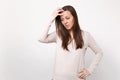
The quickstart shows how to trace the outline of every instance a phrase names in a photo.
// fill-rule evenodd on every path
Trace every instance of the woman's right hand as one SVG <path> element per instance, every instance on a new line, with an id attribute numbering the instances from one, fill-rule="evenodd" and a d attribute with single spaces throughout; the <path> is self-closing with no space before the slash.
<path id="1" fill-rule="evenodd" d="M 52 15 L 55 19 L 56 17 L 62 15 L 62 12 L 65 11 L 61 8 L 58 8 L 54 10 L 52 14 Z"/>

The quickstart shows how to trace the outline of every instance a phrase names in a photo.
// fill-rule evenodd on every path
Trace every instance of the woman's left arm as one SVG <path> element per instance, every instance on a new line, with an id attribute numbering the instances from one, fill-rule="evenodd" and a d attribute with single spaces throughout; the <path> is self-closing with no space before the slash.
<path id="1" fill-rule="evenodd" d="M 94 58 L 93 58 L 92 62 L 88 68 L 85 68 L 83 69 L 79 72 L 78 73 L 79 78 L 84 79 L 88 76 L 92 74 L 92 73 L 98 65 L 103 55 L 103 53 L 101 49 L 94 39 L 89 32 L 86 32 L 87 39 L 86 37 L 88 45 L 88 47 L 90 47 L 95 54 Z"/>
<path id="2" fill-rule="evenodd" d="M 87 33 L 88 41 L 88 47 L 90 47 L 90 48 L 95 54 L 94 58 L 93 58 L 92 62 L 88 68 L 86 69 L 89 71 L 90 75 L 95 69 L 98 65 L 103 55 L 103 53 L 101 49 L 98 44 L 97 44 L 95 40 L 88 31 Z"/>

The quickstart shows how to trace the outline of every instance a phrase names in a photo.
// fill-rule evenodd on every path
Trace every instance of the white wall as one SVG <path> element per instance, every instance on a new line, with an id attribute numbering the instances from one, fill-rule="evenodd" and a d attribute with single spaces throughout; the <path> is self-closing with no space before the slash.
<path id="1" fill-rule="evenodd" d="M 100 64 L 96 70 L 94 74 L 89 77 L 88 80 L 120 80 L 119 74 L 120 72 L 120 62 L 119 64 L 120 56 L 120 24 L 120 4 L 119 6 L 120 1 L 118 0 L 42 0 L 0 0 L 0 80 L 50 80 L 52 76 L 53 66 L 54 63 L 55 45 L 54 43 L 50 44 L 46 44 L 40 43 L 38 41 L 39 34 L 43 27 L 44 27 L 46 19 L 50 16 L 53 10 L 57 7 L 61 7 L 64 5 L 69 4 L 75 7 L 76 11 L 77 11 L 81 27 L 81 28 L 90 32 L 103 50 L 104 54 Z M 92 58 L 93 54 L 87 54 L 87 61 L 86 66 L 89 65 Z M 54 23 L 53 26 L 50 31 L 51 31 L 55 30 Z M 92 51 L 88 49 L 87 53 L 92 53 Z"/>

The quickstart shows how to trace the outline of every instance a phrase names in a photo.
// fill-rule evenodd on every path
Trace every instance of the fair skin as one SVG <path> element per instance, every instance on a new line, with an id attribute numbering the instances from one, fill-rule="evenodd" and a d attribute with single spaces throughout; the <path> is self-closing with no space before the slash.
<path id="1" fill-rule="evenodd" d="M 72 37 L 71 29 L 74 23 L 74 18 L 70 12 L 71 11 L 65 11 L 61 8 L 57 8 L 52 14 L 52 15 L 54 18 L 54 19 L 58 16 L 60 16 L 62 24 L 63 24 L 66 29 L 70 31 Z M 78 76 L 80 79 L 84 79 L 91 74 L 89 72 L 88 70 L 84 68 L 84 69 L 78 71 Z M 59 13 L 60 12 L 62 13 Z"/>
<path id="2" fill-rule="evenodd" d="M 61 17 L 61 21 L 64 26 L 67 30 L 69 30 L 71 37 L 73 38 L 72 30 L 70 29 L 72 28 L 74 23 L 74 19 L 71 13 L 69 12 L 71 11 L 63 11 Z"/>
<path id="3" fill-rule="evenodd" d="M 64 26 L 67 30 L 70 30 L 72 27 L 74 23 L 74 20 L 72 14 L 71 15 L 70 11 L 64 11 L 61 16 L 61 21 Z"/>

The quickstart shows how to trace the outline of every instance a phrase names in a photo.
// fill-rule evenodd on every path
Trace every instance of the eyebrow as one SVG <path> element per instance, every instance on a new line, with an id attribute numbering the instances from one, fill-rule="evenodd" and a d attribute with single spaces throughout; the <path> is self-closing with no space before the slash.
<path id="1" fill-rule="evenodd" d="M 67 17 L 71 17 L 69 16 L 65 16 L 65 18 Z M 61 15 L 61 20 L 63 18 Z"/>

